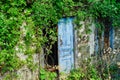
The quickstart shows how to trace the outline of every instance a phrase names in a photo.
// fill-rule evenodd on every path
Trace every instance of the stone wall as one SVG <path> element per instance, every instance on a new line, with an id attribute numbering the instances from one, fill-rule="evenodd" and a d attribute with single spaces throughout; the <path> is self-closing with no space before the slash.
<path id="1" fill-rule="evenodd" d="M 9 78 L 9 80 L 39 80 L 39 69 L 38 69 L 39 65 L 38 62 L 39 62 L 38 54 L 35 54 L 33 56 L 34 57 L 34 63 L 38 64 L 36 66 L 38 66 L 36 69 L 32 71 L 27 67 L 27 65 L 25 65 L 16 71 L 13 72 L 7 72 L 6 74 L 0 76 L 0 80 L 8 80 L 8 78 Z M 16 75 L 16 77 L 14 75 Z M 22 56 L 21 57 L 22 57 Z M 10 78 L 9 77 L 10 77 Z"/>
<path id="2" fill-rule="evenodd" d="M 93 54 L 94 54 L 94 34 L 95 26 L 96 25 L 92 24 L 91 25 L 89 28 L 91 29 L 91 33 L 90 34 L 86 34 L 85 31 L 85 29 L 84 22 L 82 22 L 83 25 L 81 29 L 77 31 L 76 35 L 77 33 L 77 35 L 75 39 L 76 43 L 75 45 L 77 46 L 76 49 L 75 53 L 75 57 L 76 63 L 75 64 L 78 68 L 80 66 L 83 60 L 85 60 Z"/>
<path id="3" fill-rule="evenodd" d="M 99 54 L 94 51 L 99 49 L 99 47 L 103 48 L 100 50 L 105 50 L 104 49 L 104 44 L 105 44 L 104 40 L 104 36 L 103 35 L 101 41 L 101 45 L 100 47 L 97 43 L 98 48 L 97 46 L 98 49 L 96 49 L 96 42 L 95 40 L 96 36 L 96 32 L 95 25 L 93 24 L 91 24 L 90 29 L 91 29 L 91 33 L 89 34 L 85 34 L 85 29 L 84 24 L 81 29 L 77 31 L 77 37 L 75 38 L 76 42 L 75 46 L 76 45 L 77 45 L 75 53 L 76 54 L 75 57 L 76 62 L 75 65 L 77 65 L 77 68 L 80 64 L 81 66 L 81 61 L 87 59 L 87 58 L 93 56 L 91 55 L 96 56 L 93 54 Z M 113 46 L 113 52 L 112 50 L 110 54 L 106 53 L 103 53 L 103 51 L 102 51 L 102 55 L 104 59 L 104 56 L 108 55 L 110 57 L 114 56 L 113 61 L 113 62 L 110 63 L 115 63 L 119 62 L 120 64 L 120 29 L 118 28 L 114 28 L 113 37 L 113 43 L 114 41 Z M 112 59 L 110 60 L 112 61 Z M 109 41 L 109 38 L 108 39 Z"/>
<path id="4" fill-rule="evenodd" d="M 114 30 L 115 34 L 113 35 L 115 35 L 114 40 L 114 48 L 116 51 L 117 55 L 116 59 L 117 57 L 117 62 L 120 62 L 120 29 L 119 28 L 115 28 Z"/>

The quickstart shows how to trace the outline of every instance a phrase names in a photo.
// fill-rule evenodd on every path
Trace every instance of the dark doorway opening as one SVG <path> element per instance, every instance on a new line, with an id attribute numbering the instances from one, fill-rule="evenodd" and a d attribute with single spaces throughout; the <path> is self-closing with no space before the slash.
<path id="1" fill-rule="evenodd" d="M 52 45 L 51 52 L 52 53 L 48 54 L 44 53 L 46 54 L 45 57 L 45 58 L 47 65 L 52 66 L 58 65 L 58 50 L 57 41 Z"/>
<path id="2" fill-rule="evenodd" d="M 50 37 L 50 35 L 52 34 L 48 33 L 51 28 L 52 29 L 56 32 L 54 38 L 56 36 L 57 38 L 57 29 L 58 29 L 57 25 L 53 25 L 55 26 L 51 25 L 50 29 L 47 29 L 49 30 L 43 29 L 43 36 L 47 37 L 48 39 L 47 43 L 46 41 L 43 49 L 44 55 L 44 66 L 45 70 L 52 72 L 56 72 L 57 73 L 57 77 L 56 80 L 60 79 L 59 78 L 58 62 L 58 41 L 54 41 L 56 42 L 54 44 L 53 41 Z M 49 51 L 50 49 L 50 53 Z"/>
<path id="3" fill-rule="evenodd" d="M 49 53 L 48 55 L 44 49 L 45 54 L 44 58 L 45 60 L 44 64 L 45 62 L 45 69 L 52 72 L 56 72 L 58 74 L 59 73 L 58 70 L 58 41 L 56 41 L 52 46 L 51 51 L 50 55 Z"/>
<path id="4" fill-rule="evenodd" d="M 44 56 L 44 68 L 50 71 L 55 71 L 57 69 L 58 63 L 58 41 L 53 42 L 55 41 L 52 39 L 51 38 L 52 33 L 51 35 L 50 30 L 54 30 L 52 31 L 56 32 L 54 36 L 55 37 L 56 36 L 57 38 L 57 25 L 52 25 L 48 27 L 51 29 L 45 28 L 43 30 L 43 36 L 47 37 L 47 41 L 45 43 L 43 48 Z M 52 21 L 51 24 L 53 24 Z"/>

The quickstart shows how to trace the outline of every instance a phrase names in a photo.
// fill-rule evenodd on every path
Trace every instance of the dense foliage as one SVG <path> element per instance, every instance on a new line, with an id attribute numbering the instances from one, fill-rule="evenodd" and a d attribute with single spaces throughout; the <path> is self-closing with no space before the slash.
<path id="1" fill-rule="evenodd" d="M 75 22 L 77 26 L 77 28 L 81 28 L 79 21 L 86 21 L 84 22 L 90 21 L 91 24 L 91 19 L 92 17 L 92 22 L 98 23 L 95 25 L 101 29 L 99 30 L 104 29 L 104 28 L 106 21 L 111 22 L 112 20 L 112 23 L 115 27 L 119 25 L 120 21 L 120 5 L 118 1 L 114 0 L 0 0 L 0 6 L 1 4 L 0 11 L 0 68 L 1 68 L 0 72 L 13 71 L 17 69 L 21 66 L 25 64 L 26 63 L 32 70 L 35 66 L 31 66 L 33 61 L 32 60 L 32 54 L 36 53 L 40 53 L 42 47 L 45 48 L 46 52 L 49 54 L 52 47 L 52 45 L 57 39 L 57 24 L 60 18 L 65 17 L 74 16 L 75 18 Z M 17 53 L 16 46 L 21 49 L 24 54 L 29 56 L 26 61 L 21 61 L 18 56 L 17 58 Z M 90 30 L 87 24 L 85 22 L 86 32 L 90 32 Z M 23 27 L 23 24 L 25 24 L 24 27 L 26 31 L 25 36 L 22 31 Z M 31 49 L 31 45 L 35 47 L 35 49 Z M 23 43 L 20 41 L 24 39 Z"/>
<path id="2" fill-rule="evenodd" d="M 20 59 L 16 57 L 15 48 L 15 47 L 20 39 L 20 27 L 25 19 L 25 15 L 22 13 L 24 13 L 23 10 L 24 9 L 26 5 L 25 1 L 21 0 L 12 1 L 10 0 L 1 0 L 0 3 L 1 7 L 0 8 L 0 61 L 1 71 L 4 72 L 9 71 L 7 70 L 12 71 L 13 71 L 13 70 L 18 68 L 21 64 L 20 60 L 18 60 Z"/>
<path id="3" fill-rule="evenodd" d="M 114 63 L 107 67 L 108 66 L 105 66 L 109 64 L 104 64 L 105 62 L 106 61 L 102 62 L 101 63 L 101 59 L 99 62 L 99 60 L 91 64 L 91 58 L 88 58 L 88 60 L 83 60 L 80 66 L 78 67 L 80 68 L 74 69 L 72 70 L 68 76 L 67 79 L 63 79 L 66 80 L 119 80 L 120 79 L 119 75 L 120 77 L 119 73 L 119 69 L 120 70 L 117 64 Z"/>
<path id="4" fill-rule="evenodd" d="M 67 78 L 67 80 L 101 80 L 101 79 L 100 75 L 98 71 L 95 67 L 96 67 L 95 64 L 91 64 L 90 62 L 91 62 L 89 58 L 88 60 L 84 60 L 82 64 L 81 62 L 81 66 L 77 69 L 72 70 Z"/>
<path id="5" fill-rule="evenodd" d="M 58 75 L 54 72 L 47 71 L 43 69 L 40 69 L 40 74 L 39 79 L 42 80 L 55 80 L 55 79 L 57 76 Z"/>

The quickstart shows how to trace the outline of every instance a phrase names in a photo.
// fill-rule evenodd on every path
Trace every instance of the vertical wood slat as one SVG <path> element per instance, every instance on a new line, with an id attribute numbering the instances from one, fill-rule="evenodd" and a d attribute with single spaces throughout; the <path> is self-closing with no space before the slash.
<path id="1" fill-rule="evenodd" d="M 113 50 L 114 46 L 114 28 L 112 27 L 110 27 L 109 38 L 110 46 Z"/>

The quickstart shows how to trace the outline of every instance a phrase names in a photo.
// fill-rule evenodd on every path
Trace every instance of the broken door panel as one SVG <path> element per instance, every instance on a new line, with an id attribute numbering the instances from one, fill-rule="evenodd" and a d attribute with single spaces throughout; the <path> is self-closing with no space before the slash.
<path id="1" fill-rule="evenodd" d="M 72 21 L 73 23 L 73 18 L 64 18 L 60 19 L 60 20 L 58 24 L 58 52 L 59 64 L 59 68 L 60 66 L 59 72 L 63 72 L 67 73 L 72 69 L 74 68 L 74 60 L 73 45 L 73 36 L 74 38 L 73 31 L 73 26 Z"/>

